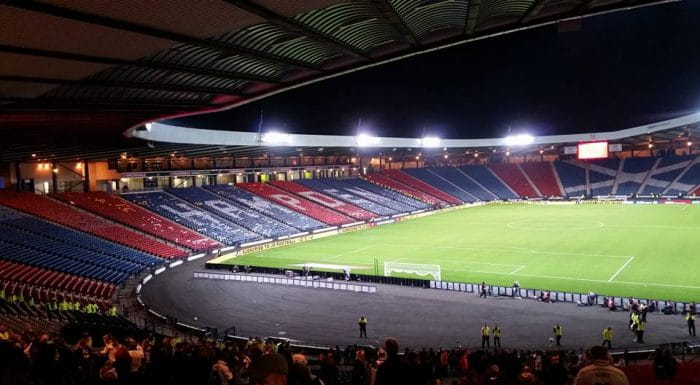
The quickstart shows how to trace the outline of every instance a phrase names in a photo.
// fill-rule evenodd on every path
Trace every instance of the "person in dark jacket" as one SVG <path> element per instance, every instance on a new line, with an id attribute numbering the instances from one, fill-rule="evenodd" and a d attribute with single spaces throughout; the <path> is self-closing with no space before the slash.
<path id="1" fill-rule="evenodd" d="M 384 348 L 387 354 L 386 360 L 378 367 L 375 381 L 375 385 L 403 385 L 415 383 L 416 379 L 410 376 L 411 371 L 406 361 L 402 359 L 398 356 L 399 348 L 398 342 L 393 338 L 389 338 L 385 340 Z"/>

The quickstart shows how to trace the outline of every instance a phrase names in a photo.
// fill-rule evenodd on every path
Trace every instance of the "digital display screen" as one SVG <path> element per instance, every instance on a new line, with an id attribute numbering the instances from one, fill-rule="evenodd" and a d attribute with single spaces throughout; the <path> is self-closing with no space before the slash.
<path id="1" fill-rule="evenodd" d="M 579 160 L 588 159 L 593 159 L 608 158 L 608 141 L 600 141 L 598 142 L 579 143 L 577 152 Z"/>

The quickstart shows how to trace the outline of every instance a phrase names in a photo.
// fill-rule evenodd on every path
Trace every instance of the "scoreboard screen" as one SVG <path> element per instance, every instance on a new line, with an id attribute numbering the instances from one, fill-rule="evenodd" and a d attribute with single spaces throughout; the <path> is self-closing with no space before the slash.
<path id="1" fill-rule="evenodd" d="M 608 141 L 599 141 L 595 142 L 579 143 L 578 146 L 577 152 L 579 160 L 588 159 L 593 159 L 608 158 Z"/>

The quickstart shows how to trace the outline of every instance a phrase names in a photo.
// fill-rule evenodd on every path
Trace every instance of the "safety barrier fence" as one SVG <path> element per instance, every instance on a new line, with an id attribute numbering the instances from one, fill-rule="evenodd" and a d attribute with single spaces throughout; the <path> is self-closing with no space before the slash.
<path id="1" fill-rule="evenodd" d="M 337 290 L 361 293 L 377 293 L 376 286 L 345 282 L 341 282 L 313 279 L 313 277 L 297 277 L 293 278 L 283 277 L 275 277 L 258 275 L 215 272 L 200 272 L 194 271 L 192 277 L 202 279 L 225 280 L 266 284 L 271 284 L 291 286 Z"/>

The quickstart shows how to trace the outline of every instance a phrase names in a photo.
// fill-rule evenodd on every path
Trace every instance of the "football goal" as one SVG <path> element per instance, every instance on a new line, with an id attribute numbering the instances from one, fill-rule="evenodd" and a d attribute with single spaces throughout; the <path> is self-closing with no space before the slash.
<path id="1" fill-rule="evenodd" d="M 402 273 L 415 274 L 421 276 L 432 276 L 434 281 L 441 281 L 441 269 L 440 265 L 430 264 L 401 263 L 401 262 L 384 262 L 384 276 L 390 277 L 393 272 Z"/>

